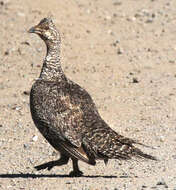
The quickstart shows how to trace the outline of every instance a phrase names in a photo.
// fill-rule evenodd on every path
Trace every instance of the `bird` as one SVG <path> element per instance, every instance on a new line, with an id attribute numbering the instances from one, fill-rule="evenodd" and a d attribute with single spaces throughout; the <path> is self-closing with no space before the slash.
<path id="1" fill-rule="evenodd" d="M 111 128 L 109 126 L 101 117 L 93 100 L 89 93 L 79 85 L 68 78 L 65 74 L 61 66 L 60 48 L 61 42 L 60 34 L 55 25 L 51 17 L 45 17 L 38 24 L 30 28 L 28 32 L 37 34 L 44 42 L 46 46 L 46 56 L 45 56 L 40 74 L 33 84 L 30 93 L 30 109 L 33 122 L 40 132 L 53 148 L 61 154 L 59 159 L 44 163 L 35 167 L 36 170 L 51 169 L 56 166 L 66 165 L 71 158 L 74 169 L 69 174 L 69 176 L 76 177 L 82 176 L 83 172 L 79 169 L 78 162 L 80 160 L 90 165 L 96 165 L 96 160 L 103 160 L 106 165 L 109 159 L 128 160 L 134 158 L 140 158 L 154 160 L 158 160 L 153 156 L 145 153 L 140 149 L 135 146 L 136 144 L 145 145 L 135 140 L 123 136 L 119 134 Z"/>

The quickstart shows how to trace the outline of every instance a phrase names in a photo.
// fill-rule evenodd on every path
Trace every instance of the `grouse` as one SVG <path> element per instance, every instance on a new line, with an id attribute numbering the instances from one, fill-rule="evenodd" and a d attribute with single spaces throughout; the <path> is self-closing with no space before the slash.
<path id="1" fill-rule="evenodd" d="M 39 78 L 33 83 L 30 94 L 30 108 L 33 121 L 36 126 L 45 138 L 56 150 L 60 152 L 60 159 L 48 162 L 35 167 L 38 170 L 46 169 L 50 170 L 55 166 L 60 166 L 68 163 L 69 159 L 71 159 L 73 164 L 73 170 L 70 174 L 70 176 L 82 176 L 83 172 L 79 170 L 78 161 L 79 160 L 91 165 L 95 165 L 97 160 L 104 160 L 105 164 L 110 159 L 118 159 L 127 160 L 132 158 L 132 157 L 156 160 L 155 157 L 144 153 L 138 148 L 133 145 L 136 144 L 142 144 L 132 139 L 120 135 L 109 127 L 107 123 L 102 119 L 96 107 L 96 106 L 88 92 L 77 84 L 67 78 L 62 69 L 60 61 L 60 45 L 61 41 L 59 33 L 54 24 L 51 18 L 45 18 L 40 21 L 40 23 L 29 30 L 30 33 L 38 34 L 45 43 L 47 48 L 47 52 L 43 64 Z"/>

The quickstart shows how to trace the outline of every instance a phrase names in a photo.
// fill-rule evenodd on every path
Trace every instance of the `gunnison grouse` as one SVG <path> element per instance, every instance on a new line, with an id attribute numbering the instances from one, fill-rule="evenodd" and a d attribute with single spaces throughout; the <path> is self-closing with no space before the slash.
<path id="1" fill-rule="evenodd" d="M 61 67 L 60 58 L 60 36 L 51 18 L 43 18 L 39 24 L 31 28 L 28 32 L 38 34 L 45 43 L 47 48 L 47 52 L 40 75 L 33 85 L 30 94 L 30 107 L 33 120 L 36 126 L 49 143 L 58 151 L 60 152 L 60 159 L 55 161 L 48 162 L 35 167 L 38 170 L 45 169 L 49 170 L 55 166 L 60 166 L 68 163 L 70 157 L 73 163 L 73 171 L 69 174 L 72 176 L 80 176 L 83 174 L 79 169 L 78 164 L 78 160 L 81 160 L 91 165 L 95 165 L 97 159 L 100 159 L 107 163 L 108 159 L 122 159 L 127 160 L 133 157 L 145 158 L 155 160 L 155 157 L 149 155 L 144 153 L 132 144 L 141 144 L 136 141 L 122 136 L 117 133 L 109 127 L 107 123 L 101 118 L 91 97 L 86 90 L 66 77 Z"/>

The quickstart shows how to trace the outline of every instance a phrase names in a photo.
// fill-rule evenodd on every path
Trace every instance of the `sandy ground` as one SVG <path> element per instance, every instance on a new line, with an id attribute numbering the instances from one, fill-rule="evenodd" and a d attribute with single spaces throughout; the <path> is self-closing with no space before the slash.
<path id="1" fill-rule="evenodd" d="M 176 189 L 176 59 L 176 0 L 97 0 L 93 1 L 89 0 L 34 0 L 0 0 L 0 7 L 0 168 L 0 189 L 5 190 L 53 190 L 57 189 L 84 190 L 115 190 Z M 135 138 L 145 144 L 153 147 L 153 149 L 140 147 L 146 152 L 159 158 L 159 162 L 149 161 L 138 161 L 120 162 L 116 160 L 111 160 L 106 167 L 101 161 L 94 167 L 85 164 L 80 161 L 80 166 L 85 176 L 80 178 L 71 178 L 67 175 L 72 169 L 71 161 L 67 166 L 56 167 L 51 171 L 45 171 L 37 172 L 33 167 L 44 162 L 56 159 L 60 156 L 44 139 L 35 127 L 32 121 L 29 109 L 29 98 L 28 93 L 34 80 L 39 75 L 46 50 L 44 45 L 37 35 L 27 34 L 27 30 L 49 14 L 54 15 L 54 20 L 62 36 L 62 65 L 67 76 L 81 85 L 91 94 L 102 116 L 112 128 L 125 136 Z"/>

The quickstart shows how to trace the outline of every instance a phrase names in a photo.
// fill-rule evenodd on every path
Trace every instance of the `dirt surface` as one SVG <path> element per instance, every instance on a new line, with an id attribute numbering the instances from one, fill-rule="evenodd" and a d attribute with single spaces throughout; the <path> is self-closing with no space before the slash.
<path id="1" fill-rule="evenodd" d="M 0 7 L 0 168 L 0 190 L 21 190 L 25 189 L 36 190 L 74 189 L 91 190 L 115 190 L 176 189 L 176 64 L 176 0 L 125 0 L 85 0 L 49 0 L 24 0 L 0 0 Z M 59 154 L 47 143 L 35 127 L 32 121 L 29 108 L 29 92 L 34 79 L 38 77 L 46 51 L 45 45 L 38 36 L 26 33 L 28 29 L 37 23 L 51 13 L 62 37 L 62 66 L 68 77 L 82 86 L 90 93 L 99 109 L 101 115 L 112 128 L 125 136 L 135 138 L 145 144 L 153 147 L 153 149 L 140 147 L 144 151 L 157 157 L 161 161 L 135 161 L 121 162 L 117 160 L 110 160 L 107 166 L 101 161 L 94 167 L 80 162 L 80 167 L 85 176 L 80 178 L 71 178 L 67 175 L 72 169 L 71 161 L 67 166 L 56 167 L 49 171 L 36 172 L 33 167 L 42 163 L 59 158 Z"/>

